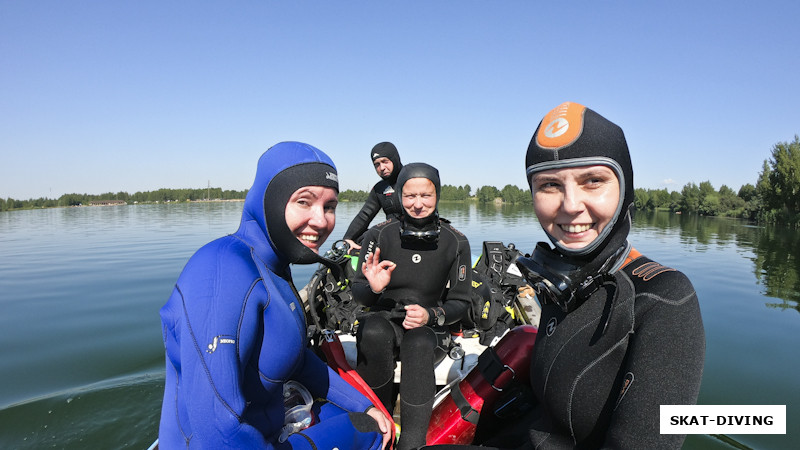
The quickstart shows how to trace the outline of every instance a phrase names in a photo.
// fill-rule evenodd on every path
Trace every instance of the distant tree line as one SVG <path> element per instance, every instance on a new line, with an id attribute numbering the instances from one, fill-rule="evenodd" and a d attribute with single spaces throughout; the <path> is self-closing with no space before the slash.
<path id="1" fill-rule="evenodd" d="M 499 201 L 510 204 L 521 204 L 525 203 L 530 204 L 532 201 L 531 194 L 529 189 L 523 190 L 514 185 L 508 184 L 500 190 L 493 186 L 482 186 L 477 189 L 475 197 L 478 202 L 483 203 L 490 203 Z"/>
<path id="2" fill-rule="evenodd" d="M 97 195 L 72 193 L 63 195 L 57 199 L 42 198 L 27 200 L 18 200 L 10 198 L 4 199 L 0 198 L 0 211 L 6 211 L 16 209 L 29 209 L 53 207 L 86 206 L 94 201 L 119 200 L 128 203 L 155 203 L 178 202 L 209 200 L 232 200 L 245 198 L 247 191 L 224 190 L 220 188 L 183 189 L 169 189 L 163 188 L 155 191 L 139 192 L 132 194 L 125 192 L 114 193 L 110 192 Z"/>
<path id="3" fill-rule="evenodd" d="M 368 197 L 369 193 L 361 190 L 355 191 L 349 189 L 344 191 L 340 192 L 338 197 L 340 201 L 353 202 L 357 202 L 362 203 L 366 201 Z"/>
<path id="4" fill-rule="evenodd" d="M 471 188 L 469 185 L 459 186 L 443 185 L 441 188 L 441 197 L 440 201 L 464 201 L 470 199 Z M 369 196 L 369 192 L 360 190 L 356 191 L 348 189 L 339 193 L 338 197 L 340 201 L 351 202 L 365 202 Z"/>
<path id="5" fill-rule="evenodd" d="M 441 202 L 474 200 L 482 203 L 499 202 L 514 204 L 531 202 L 531 197 L 530 190 L 523 190 L 516 186 L 508 184 L 501 191 L 493 186 L 483 186 L 479 188 L 473 197 L 471 192 L 472 188 L 469 184 L 462 186 L 443 185 L 441 189 Z M 339 193 L 339 201 L 365 202 L 368 196 L 368 192 L 362 191 L 357 191 L 347 190 Z"/>
<path id="6" fill-rule="evenodd" d="M 792 142 L 780 142 L 774 145 L 769 159 L 765 160 L 756 185 L 745 184 L 736 191 L 725 185 L 716 190 L 708 180 L 697 184 L 691 182 L 685 185 L 680 192 L 663 189 L 634 189 L 634 206 L 638 209 L 659 209 L 704 215 L 742 218 L 763 222 L 779 222 L 800 227 L 800 138 L 796 135 Z M 126 192 L 108 193 L 98 195 L 80 194 L 66 194 L 57 199 L 40 198 L 28 200 L 0 199 L 0 211 L 37 208 L 88 205 L 91 201 L 120 200 L 130 203 L 156 203 L 207 200 L 227 200 L 244 199 L 248 191 L 223 190 L 219 188 L 195 189 L 162 189 L 130 195 Z M 500 189 L 493 186 L 480 186 L 473 196 L 469 185 L 460 186 L 442 185 L 441 201 L 460 201 L 473 200 L 481 203 L 500 202 L 511 204 L 531 203 L 531 191 L 509 184 Z M 347 189 L 339 193 L 340 201 L 365 202 L 370 193 L 360 190 L 356 191 Z"/>
<path id="7" fill-rule="evenodd" d="M 800 138 L 796 135 L 792 142 L 780 142 L 773 147 L 770 158 L 764 161 L 756 186 L 745 184 L 737 192 L 724 184 L 717 190 L 707 181 L 698 184 L 687 183 L 680 192 L 669 192 L 665 189 L 657 190 L 635 189 L 635 208 L 640 209 L 662 209 L 706 215 L 742 218 L 765 223 L 777 222 L 800 227 Z"/>

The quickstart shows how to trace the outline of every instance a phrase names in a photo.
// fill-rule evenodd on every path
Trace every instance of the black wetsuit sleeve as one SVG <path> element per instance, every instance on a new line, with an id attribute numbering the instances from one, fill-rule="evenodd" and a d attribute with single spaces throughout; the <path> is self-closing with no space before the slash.
<path id="1" fill-rule="evenodd" d="M 457 231 L 452 231 L 458 238 L 457 255 L 450 270 L 449 279 L 449 288 L 442 305 L 445 317 L 445 324 L 453 324 L 463 319 L 470 305 L 470 300 L 472 280 L 471 275 L 471 255 L 469 243 L 467 239 Z"/>
<path id="2" fill-rule="evenodd" d="M 705 338 L 698 300 L 692 287 L 682 298 L 666 299 L 651 293 L 638 294 L 636 302 L 653 303 L 643 314 L 637 314 L 637 325 L 631 338 L 627 358 L 623 369 L 628 387 L 623 389 L 612 415 L 604 446 L 608 448 L 680 448 L 685 436 L 681 435 L 661 434 L 659 429 L 660 405 L 691 405 L 697 402 L 703 370 L 705 350 Z M 691 285 L 681 274 L 675 274 L 679 285 L 681 280 Z"/>
<path id="3" fill-rule="evenodd" d="M 381 205 L 377 191 L 373 187 L 365 203 L 361 209 L 353 219 L 344 235 L 343 239 L 356 240 L 363 235 L 365 231 L 369 228 L 370 223 L 381 209 Z"/>
<path id="4" fill-rule="evenodd" d="M 351 288 L 354 299 L 357 303 L 363 306 L 373 306 L 381 295 L 373 292 L 367 280 L 362 271 L 363 264 L 368 251 L 374 249 L 377 245 L 378 232 L 374 229 L 370 229 L 364 236 L 362 250 L 359 255 L 358 263 L 355 272 L 356 272 L 351 282 Z"/>

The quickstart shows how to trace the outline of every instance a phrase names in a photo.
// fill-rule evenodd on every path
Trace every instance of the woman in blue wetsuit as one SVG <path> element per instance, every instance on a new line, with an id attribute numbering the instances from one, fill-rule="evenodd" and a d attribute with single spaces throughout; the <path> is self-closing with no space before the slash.
<path id="1" fill-rule="evenodd" d="M 566 102 L 549 112 L 539 125 L 529 145 L 526 158 L 526 175 L 531 189 L 536 217 L 554 247 L 540 241 L 530 256 L 518 259 L 517 265 L 536 290 L 542 308 L 539 331 L 532 354 L 530 384 L 534 395 L 532 411 L 504 429 L 483 430 L 485 448 L 564 449 L 570 448 L 679 449 L 686 436 L 660 433 L 660 405 L 690 405 L 697 402 L 703 370 L 705 349 L 704 331 L 697 295 L 685 274 L 641 255 L 626 241 L 631 225 L 630 211 L 634 197 L 633 171 L 627 145 L 622 129 L 585 106 Z M 436 450 L 465 447 L 435 445 Z"/>
<path id="2" fill-rule="evenodd" d="M 334 227 L 338 185 L 336 169 L 329 157 L 311 145 L 284 141 L 267 150 L 259 160 L 255 181 L 245 200 L 240 227 L 234 234 L 213 241 L 196 252 L 187 263 L 166 305 L 160 310 L 166 353 L 166 379 L 159 434 L 159 448 L 381 449 L 388 439 L 391 423 L 366 398 L 337 375 L 308 348 L 303 306 L 292 281 L 289 265 L 324 262 L 317 252 Z M 298 381 L 315 398 L 328 400 L 314 405 L 316 424 L 292 434 L 280 436 L 285 422 L 284 383 Z"/>

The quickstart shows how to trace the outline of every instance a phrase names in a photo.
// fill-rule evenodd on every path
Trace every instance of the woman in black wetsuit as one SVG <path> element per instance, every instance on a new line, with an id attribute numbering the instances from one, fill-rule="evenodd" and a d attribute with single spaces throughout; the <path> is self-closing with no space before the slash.
<path id="1" fill-rule="evenodd" d="M 382 142 L 375 145 L 370 152 L 370 156 L 377 174 L 381 177 L 380 181 L 374 185 L 364 205 L 352 220 L 344 235 L 343 239 L 349 244 L 352 249 L 359 249 L 362 236 L 378 212 L 383 209 L 386 219 L 399 218 L 403 210 L 399 195 L 396 191 L 395 186 L 398 176 L 403 166 L 396 146 L 390 142 Z"/>
<path id="2" fill-rule="evenodd" d="M 415 448 L 424 445 L 435 392 L 434 364 L 444 358 L 450 339 L 448 326 L 462 319 L 469 305 L 471 284 L 471 257 L 468 239 L 437 214 L 437 206 L 441 188 L 438 171 L 427 164 L 413 163 L 405 166 L 398 176 L 397 185 L 402 199 L 404 214 L 399 220 L 391 219 L 368 230 L 364 237 L 357 273 L 353 281 L 352 292 L 359 303 L 370 307 L 371 313 L 359 327 L 357 338 L 357 371 L 375 392 L 391 413 L 394 405 L 394 370 L 397 357 L 402 361 L 400 390 L 402 431 L 398 445 L 399 449 Z M 390 313 L 399 307 L 402 317 L 394 317 Z"/>
<path id="3" fill-rule="evenodd" d="M 507 430 L 492 431 L 484 447 L 553 449 L 574 448 L 623 448 L 634 449 L 681 448 L 684 435 L 660 434 L 660 404 L 688 405 L 696 403 L 703 371 L 705 347 L 704 330 L 696 292 L 685 274 L 644 257 L 626 241 L 631 225 L 630 209 L 634 198 L 633 171 L 624 134 L 619 127 L 588 108 L 575 103 L 564 103 L 548 113 L 539 125 L 529 145 L 526 160 L 526 176 L 531 188 L 536 216 L 554 247 L 540 242 L 529 257 L 518 259 L 518 266 L 535 289 L 543 310 L 531 365 L 531 383 L 535 407 Z M 435 446 L 440 450 L 463 446 Z"/>

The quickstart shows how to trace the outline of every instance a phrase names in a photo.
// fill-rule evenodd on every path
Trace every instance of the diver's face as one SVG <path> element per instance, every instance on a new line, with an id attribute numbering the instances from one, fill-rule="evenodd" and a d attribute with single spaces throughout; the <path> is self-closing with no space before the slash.
<path id="1" fill-rule="evenodd" d="M 331 233 L 335 225 L 335 211 L 338 204 L 337 192 L 333 188 L 318 186 L 304 186 L 294 192 L 291 196 L 286 206 L 285 213 L 286 222 L 289 228 L 302 244 L 318 253 L 320 247 Z"/>
<path id="2" fill-rule="evenodd" d="M 430 216 L 435 211 L 436 205 L 436 191 L 435 186 L 432 181 L 426 178 L 410 178 L 402 187 L 402 202 L 405 212 L 411 217 L 421 219 Z"/>
<path id="3" fill-rule="evenodd" d="M 382 178 L 388 177 L 392 172 L 394 168 L 392 162 L 389 158 L 385 157 L 381 157 L 373 161 L 373 164 L 377 174 Z"/>
<path id="4" fill-rule="evenodd" d="M 620 186 L 616 174 L 609 167 L 601 165 L 591 165 L 572 168 L 554 169 L 535 173 L 532 178 L 532 187 L 535 213 L 543 229 L 566 248 L 579 249 L 587 246 L 598 237 L 600 233 L 614 218 L 620 199 Z"/>

